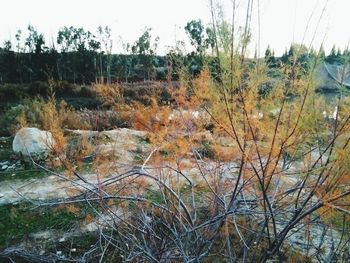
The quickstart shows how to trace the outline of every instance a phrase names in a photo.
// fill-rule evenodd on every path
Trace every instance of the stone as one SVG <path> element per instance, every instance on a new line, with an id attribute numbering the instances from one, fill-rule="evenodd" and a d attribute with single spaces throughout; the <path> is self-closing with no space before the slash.
<path id="1" fill-rule="evenodd" d="M 12 171 L 10 170 L 15 170 L 16 169 L 16 165 L 14 164 L 9 166 L 8 165 L 7 170 Z"/>
<path id="2" fill-rule="evenodd" d="M 46 159 L 48 155 L 55 143 L 55 142 L 51 133 L 47 131 L 43 131 L 36 128 L 21 128 L 16 134 L 12 144 L 12 148 L 14 153 L 23 157 L 28 158 L 32 158 L 36 161 Z"/>

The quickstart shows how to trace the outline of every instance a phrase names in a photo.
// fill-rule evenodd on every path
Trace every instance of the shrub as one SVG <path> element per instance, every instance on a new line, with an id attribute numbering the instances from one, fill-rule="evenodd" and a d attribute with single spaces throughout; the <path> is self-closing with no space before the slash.
<path id="1" fill-rule="evenodd" d="M 102 103 L 102 106 L 106 108 L 110 108 L 115 106 L 120 103 L 123 102 L 123 93 L 122 89 L 118 86 L 114 85 L 105 85 L 97 84 L 92 86 L 92 91 L 99 99 Z"/>
<path id="2" fill-rule="evenodd" d="M 53 88 L 55 93 L 60 96 L 67 95 L 73 95 L 76 91 L 78 88 L 78 86 L 69 82 L 64 80 L 65 81 L 58 81 L 53 83 Z"/>
<path id="3" fill-rule="evenodd" d="M 42 98 L 39 97 L 34 99 L 29 99 L 29 98 L 22 100 L 20 104 L 7 109 L 0 118 L 0 133 L 3 136 L 7 136 L 15 134 L 18 129 L 24 126 L 35 127 L 48 130 L 52 128 L 52 122 L 58 122 L 57 127 L 64 129 L 88 129 L 90 126 L 82 121 L 76 111 L 72 107 L 68 106 L 66 102 L 62 100 L 57 106 L 55 102 L 50 100 L 46 101 Z"/>
<path id="4" fill-rule="evenodd" d="M 22 105 L 18 105 L 10 108 L 3 113 L 5 114 L 1 114 L 0 119 L 0 136 L 9 136 L 14 134 L 18 129 L 18 122 L 17 118 L 24 112 L 25 108 L 26 107 Z"/>
<path id="5" fill-rule="evenodd" d="M 130 128 L 131 126 L 129 115 L 126 115 L 122 112 L 118 112 L 110 110 L 92 110 L 84 109 L 78 112 L 79 118 L 82 123 L 86 123 L 92 130 L 99 131 L 108 130 L 118 128 Z"/>
<path id="6" fill-rule="evenodd" d="M 32 96 L 40 96 L 47 97 L 49 94 L 50 90 L 49 85 L 47 82 L 39 81 L 35 81 L 29 85 L 28 94 Z"/>
<path id="7" fill-rule="evenodd" d="M 18 84 L 5 84 L 0 86 L 0 100 L 7 101 L 12 101 L 19 100 L 23 98 L 28 96 L 28 88 L 26 85 Z"/>

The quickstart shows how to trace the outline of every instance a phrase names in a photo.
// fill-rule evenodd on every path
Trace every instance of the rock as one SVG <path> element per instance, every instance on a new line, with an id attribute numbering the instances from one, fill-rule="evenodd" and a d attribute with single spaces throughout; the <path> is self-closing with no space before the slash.
<path id="1" fill-rule="evenodd" d="M 7 169 L 9 166 L 5 164 L 6 165 L 2 165 L 1 169 L 3 170 L 7 170 Z"/>
<path id="2" fill-rule="evenodd" d="M 8 172 L 9 171 L 14 170 L 16 169 L 16 165 L 14 164 L 13 164 L 7 167 Z"/>
<path id="3" fill-rule="evenodd" d="M 0 162 L 0 166 L 9 165 L 9 162 L 7 161 L 3 162 Z"/>
<path id="4" fill-rule="evenodd" d="M 13 141 L 12 146 L 13 152 L 24 157 L 30 157 L 37 161 L 37 160 L 46 159 L 53 146 L 55 142 L 51 133 L 47 131 L 43 131 L 36 128 L 21 128 L 17 133 Z"/>
<path id="5" fill-rule="evenodd" d="M 31 233 L 30 236 L 31 237 L 35 239 L 48 240 L 52 238 L 53 236 L 53 235 L 52 231 L 48 230 L 44 231 L 42 231 L 34 233 Z"/>

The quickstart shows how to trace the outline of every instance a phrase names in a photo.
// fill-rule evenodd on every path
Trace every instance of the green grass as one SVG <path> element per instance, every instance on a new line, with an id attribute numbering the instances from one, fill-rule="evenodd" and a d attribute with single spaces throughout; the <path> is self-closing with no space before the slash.
<path id="1" fill-rule="evenodd" d="M 34 168 L 31 168 L 27 169 L 14 170 L 4 171 L 0 171 L 0 182 L 8 180 L 14 180 L 21 179 L 23 180 L 33 178 L 41 178 L 47 175 L 46 174 L 46 173 L 40 170 Z M 11 166 L 13 164 L 13 160 L 11 160 L 11 156 L 13 155 L 12 148 L 12 142 L 13 138 L 11 137 L 7 137 L 9 138 L 2 138 L 0 141 L 0 162 L 9 161 Z"/>
<path id="2" fill-rule="evenodd" d="M 344 227 L 347 232 L 350 228 L 350 217 L 347 215 L 341 212 L 335 211 L 330 212 L 332 213 L 330 218 L 330 222 L 339 232 L 342 231 L 343 227 Z M 346 225 L 343 225 L 344 224 Z"/>
<path id="3" fill-rule="evenodd" d="M 34 178 L 42 178 L 48 175 L 46 174 L 48 173 L 35 169 L 31 170 L 23 170 L 0 172 L 0 182 L 4 181 L 15 180 L 24 180 Z"/>
<path id="4" fill-rule="evenodd" d="M 136 139 L 137 139 L 139 144 L 144 145 L 148 145 L 150 144 L 150 140 L 149 139 L 147 136 L 143 136 L 135 135 Z"/>
<path id="5" fill-rule="evenodd" d="M 42 208 L 30 209 L 29 204 L 23 203 L 21 204 L 13 205 L 9 204 L 0 206 L 0 248 L 6 247 L 17 242 L 21 241 L 27 237 L 32 233 L 49 230 L 60 230 L 64 231 L 70 229 L 80 221 L 84 219 L 89 212 L 91 212 L 89 208 L 81 206 L 76 214 L 64 209 Z"/>
<path id="6" fill-rule="evenodd" d="M 145 197 L 148 200 L 156 204 L 164 204 L 165 202 L 162 193 L 158 190 L 153 190 L 149 188 L 145 194 L 144 198 Z"/>
<path id="7" fill-rule="evenodd" d="M 9 137 L 5 138 L 1 138 L 0 143 L 0 162 L 4 160 L 5 160 L 9 159 L 12 154 L 13 154 L 12 149 L 12 143 L 13 137 Z"/>

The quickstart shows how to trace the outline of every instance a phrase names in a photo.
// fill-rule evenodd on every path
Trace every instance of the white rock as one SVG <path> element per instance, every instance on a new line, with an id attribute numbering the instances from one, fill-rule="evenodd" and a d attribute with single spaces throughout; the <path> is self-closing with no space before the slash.
<path id="1" fill-rule="evenodd" d="M 45 159 L 48 155 L 54 145 L 55 142 L 51 133 L 47 131 L 42 131 L 36 128 L 21 128 L 17 133 L 13 141 L 12 148 L 15 153 L 21 155 L 25 157 L 32 157 L 34 160 Z"/>
<path id="2" fill-rule="evenodd" d="M 325 111 L 322 112 L 324 118 L 327 118 L 327 112 Z"/>
<path id="3" fill-rule="evenodd" d="M 8 166 L 7 170 L 14 170 L 16 167 L 16 165 L 14 164 L 10 166 Z"/>
<path id="4" fill-rule="evenodd" d="M 8 165 L 4 165 L 0 168 L 3 170 L 6 170 L 8 167 Z"/>
<path id="5" fill-rule="evenodd" d="M 332 118 L 335 120 L 337 118 L 338 114 L 338 106 L 335 106 L 335 109 L 332 115 Z"/>

